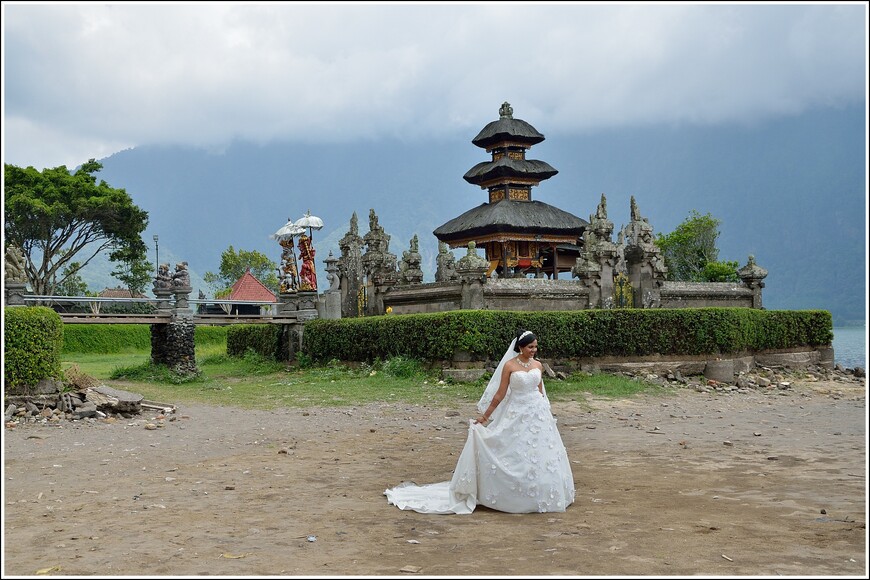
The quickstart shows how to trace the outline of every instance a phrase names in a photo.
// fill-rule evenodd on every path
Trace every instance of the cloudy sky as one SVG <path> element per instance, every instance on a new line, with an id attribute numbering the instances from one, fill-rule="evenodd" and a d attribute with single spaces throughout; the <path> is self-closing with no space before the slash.
<path id="1" fill-rule="evenodd" d="M 445 3 L 381 4 L 339 3 L 189 4 L 2 3 L 3 48 L 3 162 L 34 167 L 75 166 L 89 158 L 102 158 L 122 149 L 149 144 L 185 144 L 219 150 L 236 138 L 265 143 L 275 140 L 341 140 L 466 138 L 480 129 L 482 119 L 495 120 L 500 102 L 510 101 L 518 118 L 533 119 L 550 134 L 653 124 L 744 124 L 814 109 L 867 103 L 867 7 L 866 2 L 810 4 L 721 4 Z"/>

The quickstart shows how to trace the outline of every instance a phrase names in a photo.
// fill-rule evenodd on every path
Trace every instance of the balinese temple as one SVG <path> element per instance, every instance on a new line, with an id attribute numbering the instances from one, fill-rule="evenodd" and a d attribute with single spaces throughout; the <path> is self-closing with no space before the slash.
<path id="1" fill-rule="evenodd" d="M 527 122 L 513 118 L 513 109 L 506 101 L 500 108 L 499 119 L 486 125 L 471 142 L 492 154 L 492 159 L 475 165 L 463 176 L 466 181 L 488 191 L 488 201 L 460 215 L 434 230 L 436 238 L 454 248 L 467 246 L 473 240 L 478 248 L 485 248 L 485 257 L 491 263 L 487 275 L 513 276 L 531 273 L 558 278 L 558 272 L 570 272 L 580 251 L 580 238 L 588 222 L 567 212 L 542 202 L 532 200 L 532 187 L 557 174 L 557 170 L 545 162 L 526 158 L 526 151 L 546 138 Z"/>

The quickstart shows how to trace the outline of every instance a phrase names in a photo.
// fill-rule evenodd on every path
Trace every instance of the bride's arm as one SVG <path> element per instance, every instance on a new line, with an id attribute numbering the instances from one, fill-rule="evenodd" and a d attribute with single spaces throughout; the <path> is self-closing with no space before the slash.
<path id="1" fill-rule="evenodd" d="M 498 389 L 494 395 L 488 408 L 478 420 L 476 420 L 477 423 L 488 422 L 491 415 L 503 399 L 507 391 L 511 372 L 512 372 L 510 365 L 506 364 L 502 370 L 501 381 Z"/>

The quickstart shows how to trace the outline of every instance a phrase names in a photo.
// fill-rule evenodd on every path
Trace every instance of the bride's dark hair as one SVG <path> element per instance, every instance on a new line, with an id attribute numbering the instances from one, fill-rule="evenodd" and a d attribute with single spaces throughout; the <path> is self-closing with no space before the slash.
<path id="1" fill-rule="evenodd" d="M 514 348 L 514 352 L 520 352 L 521 347 L 525 346 L 538 339 L 531 331 L 523 330 L 522 329 L 517 331 L 516 336 L 516 342 Z"/>

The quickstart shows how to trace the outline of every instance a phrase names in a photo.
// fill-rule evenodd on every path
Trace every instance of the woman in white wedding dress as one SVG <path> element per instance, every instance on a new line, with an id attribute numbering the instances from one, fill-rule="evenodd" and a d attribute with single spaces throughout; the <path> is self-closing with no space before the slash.
<path id="1" fill-rule="evenodd" d="M 573 477 L 566 451 L 556 425 L 542 380 L 542 364 L 533 358 L 537 352 L 537 339 L 531 331 L 519 331 L 499 364 L 477 406 L 482 416 L 469 422 L 468 437 L 450 481 L 419 486 L 410 482 L 405 482 L 384 492 L 390 504 L 422 513 L 449 514 L 469 514 L 479 504 L 496 510 L 513 513 L 548 512 L 562 512 L 574 501 L 575 491 Z"/>

